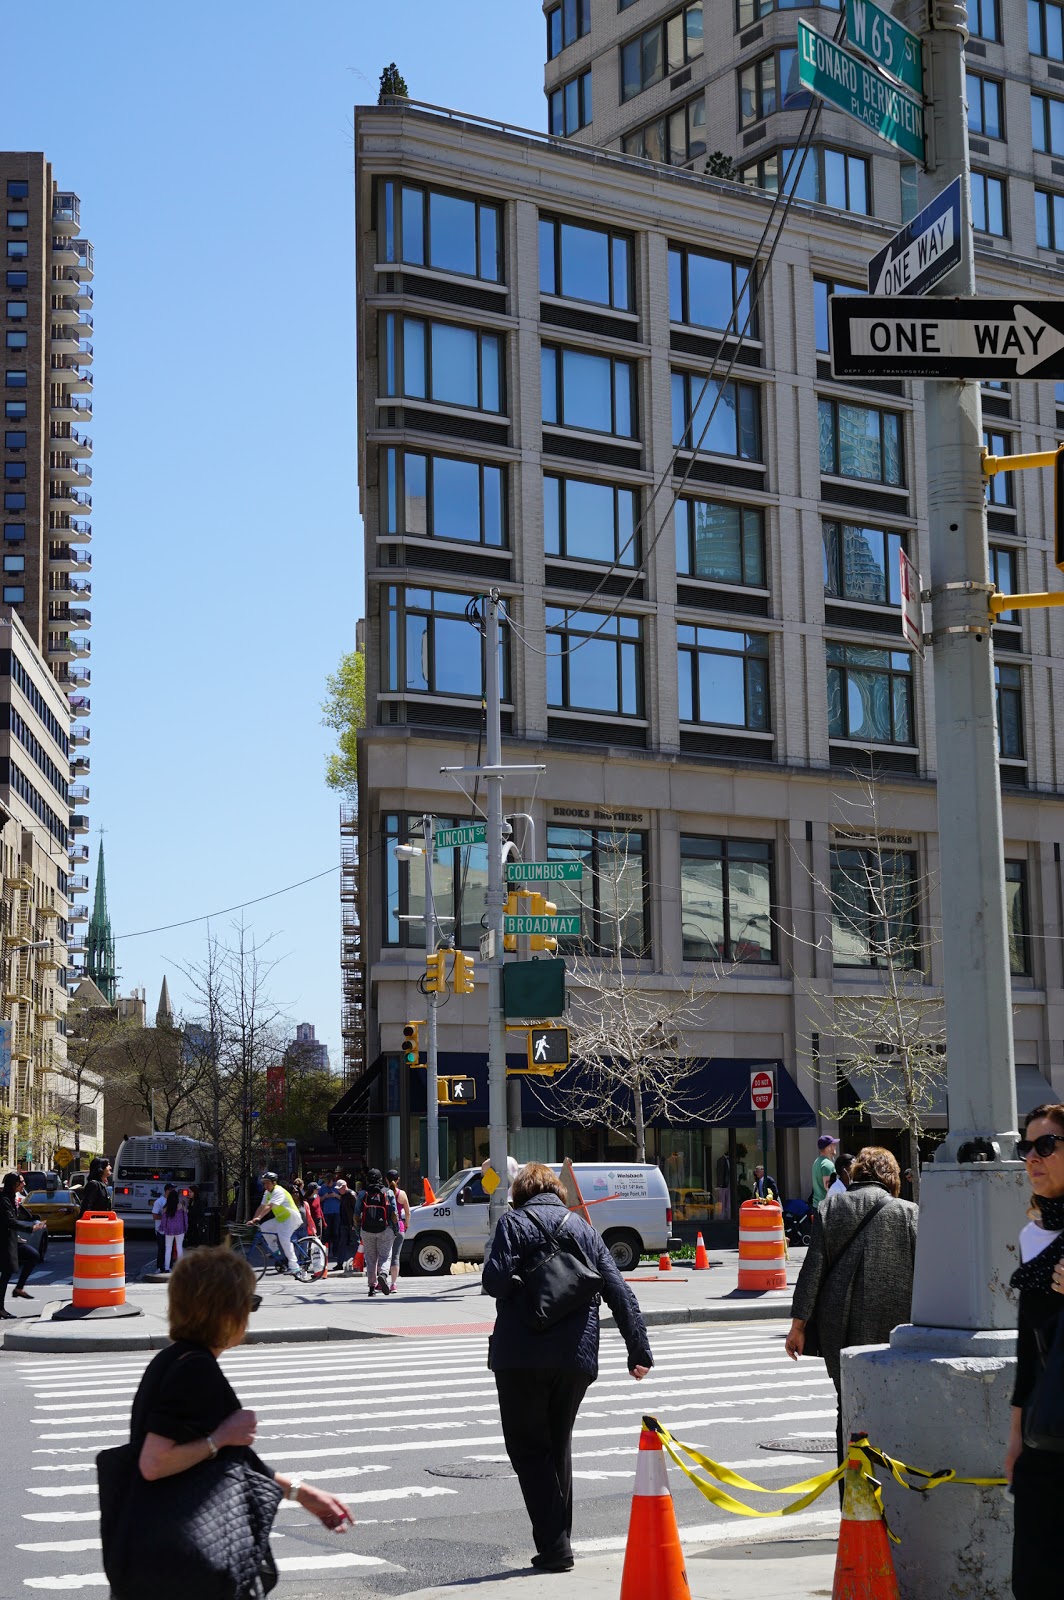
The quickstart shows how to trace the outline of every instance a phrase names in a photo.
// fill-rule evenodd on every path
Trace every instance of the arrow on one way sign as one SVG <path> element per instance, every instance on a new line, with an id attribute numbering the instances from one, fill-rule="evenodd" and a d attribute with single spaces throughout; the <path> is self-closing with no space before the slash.
<path id="1" fill-rule="evenodd" d="M 961 204 L 960 181 L 957 177 L 871 259 L 868 268 L 868 292 L 872 295 L 923 295 L 961 261 Z"/>
<path id="2" fill-rule="evenodd" d="M 987 378 L 1002 377 L 1064 378 L 1064 302 L 973 298 L 944 299 L 831 296 L 831 367 L 835 377 Z"/>

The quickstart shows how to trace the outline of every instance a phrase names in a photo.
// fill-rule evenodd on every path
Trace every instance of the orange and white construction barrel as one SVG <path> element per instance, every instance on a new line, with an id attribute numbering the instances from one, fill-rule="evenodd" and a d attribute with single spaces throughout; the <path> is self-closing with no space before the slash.
<path id="1" fill-rule="evenodd" d="M 124 1223 L 112 1212 L 86 1212 L 76 1224 L 74 1253 L 72 1302 L 74 1307 L 87 1310 L 125 1305 L 125 1289 Z"/>
<path id="2" fill-rule="evenodd" d="M 777 1202 L 752 1199 L 742 1203 L 740 1211 L 738 1289 L 743 1290 L 780 1290 L 787 1288 L 785 1242 L 781 1205 Z"/>

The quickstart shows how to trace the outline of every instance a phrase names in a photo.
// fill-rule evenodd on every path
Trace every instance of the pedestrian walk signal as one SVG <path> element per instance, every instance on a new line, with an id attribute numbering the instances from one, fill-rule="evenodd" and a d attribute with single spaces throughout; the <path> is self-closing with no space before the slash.
<path id="1" fill-rule="evenodd" d="M 569 1065 L 569 1029 L 565 1027 L 551 1028 L 529 1028 L 528 1033 L 528 1067 L 530 1071 L 549 1073 Z"/>
<path id="2" fill-rule="evenodd" d="M 426 971 L 423 987 L 426 993 L 438 993 L 443 992 L 446 986 L 445 971 L 445 951 L 440 948 L 426 954 Z"/>
<path id="3" fill-rule="evenodd" d="M 476 1099 L 476 1079 L 469 1077 L 441 1077 L 437 1081 L 437 1101 L 442 1104 L 470 1104 Z"/>
<path id="4" fill-rule="evenodd" d="M 419 1024 L 415 1022 L 409 1022 L 404 1026 L 403 1035 L 403 1065 L 407 1067 L 417 1067 L 419 1063 Z"/>
<path id="5" fill-rule="evenodd" d="M 468 994 L 473 992 L 475 975 L 474 964 L 474 957 L 462 951 L 456 951 L 454 955 L 452 974 L 452 986 L 455 994 Z"/>

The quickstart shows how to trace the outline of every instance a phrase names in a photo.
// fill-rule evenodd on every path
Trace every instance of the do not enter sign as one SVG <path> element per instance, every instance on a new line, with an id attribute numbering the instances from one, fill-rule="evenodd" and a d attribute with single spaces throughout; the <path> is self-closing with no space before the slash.
<path id="1" fill-rule="evenodd" d="M 765 1112 L 772 1109 L 774 1098 L 774 1080 L 771 1073 L 762 1069 L 758 1069 L 751 1072 L 750 1094 L 753 1109 L 760 1112 Z"/>

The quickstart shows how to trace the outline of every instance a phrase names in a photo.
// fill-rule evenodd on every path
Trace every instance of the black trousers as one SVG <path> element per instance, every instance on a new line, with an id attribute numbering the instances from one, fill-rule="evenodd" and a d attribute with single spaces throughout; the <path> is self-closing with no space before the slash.
<path id="1" fill-rule="evenodd" d="M 1012 1572 L 1012 1593 L 1016 1600 L 1045 1600 L 1048 1594 L 1060 1591 L 1061 1573 L 1059 1526 L 1064 1497 L 1064 1454 L 1024 1449 L 1016 1462 L 1013 1480 L 1014 1510 L 1014 1538 Z"/>
<path id="2" fill-rule="evenodd" d="M 586 1374 L 570 1369 L 519 1369 L 496 1370 L 495 1375 L 506 1451 L 519 1483 L 530 1520 L 537 1553 L 550 1561 L 571 1556 L 572 1500 L 572 1475 L 571 1452 L 572 1433 L 578 1411 L 591 1380 Z"/>

